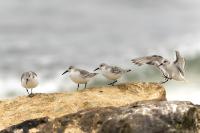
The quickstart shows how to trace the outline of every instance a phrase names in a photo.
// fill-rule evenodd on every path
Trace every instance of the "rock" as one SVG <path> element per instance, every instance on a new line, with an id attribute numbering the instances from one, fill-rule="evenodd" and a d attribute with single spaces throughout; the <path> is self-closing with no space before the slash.
<path id="1" fill-rule="evenodd" d="M 118 107 L 98 107 L 91 109 L 87 109 L 76 113 L 70 114 L 57 118 L 53 120 L 46 121 L 46 122 L 36 126 L 28 131 L 46 132 L 44 133 L 54 132 L 63 133 L 61 132 L 70 133 L 130 133 L 199 133 L 198 124 L 200 123 L 198 114 L 200 109 L 199 106 L 194 105 L 190 102 L 172 101 L 171 102 L 167 101 L 159 101 L 155 100 L 153 101 L 149 101 L 137 102 L 129 105 Z M 23 124 L 21 124 L 14 126 L 19 128 L 15 128 L 11 127 L 1 131 L 3 133 L 18 131 L 26 131 L 28 127 L 28 123 L 22 127 L 19 126 Z"/>
<path id="2" fill-rule="evenodd" d="M 48 117 L 42 117 L 44 118 L 40 118 L 31 120 L 27 120 L 19 124 L 15 125 L 14 125 L 5 130 L 1 131 L 2 132 L 8 133 L 13 132 L 25 132 L 25 133 L 30 131 L 31 129 L 43 124 L 47 123 L 49 119 Z"/>
<path id="3" fill-rule="evenodd" d="M 72 114 L 85 109 L 95 108 L 101 110 L 101 107 L 110 107 L 104 109 L 116 108 L 122 106 L 130 104 L 136 102 L 146 100 L 166 100 L 166 96 L 165 89 L 160 85 L 156 83 L 129 83 L 127 84 L 123 84 L 111 87 L 110 86 L 95 88 L 91 88 L 71 93 L 64 93 L 42 94 L 36 94 L 32 97 L 25 96 L 17 97 L 17 98 L 0 102 L 0 130 L 4 129 L 7 127 L 11 127 L 8 129 L 13 129 L 17 127 L 17 125 L 23 127 L 27 127 L 29 130 L 29 126 L 25 126 L 27 122 L 29 123 L 33 122 L 39 123 L 38 120 L 45 118 L 45 121 L 42 123 L 48 123 L 56 118 L 58 118 L 64 115 Z M 77 128 L 73 130 L 80 130 Z M 38 126 L 36 124 L 34 127 Z"/>

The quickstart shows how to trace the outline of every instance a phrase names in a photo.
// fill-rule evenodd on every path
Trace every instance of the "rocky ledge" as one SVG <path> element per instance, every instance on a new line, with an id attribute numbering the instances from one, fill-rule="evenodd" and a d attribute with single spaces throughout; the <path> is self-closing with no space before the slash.
<path id="1" fill-rule="evenodd" d="M 165 90 L 161 85 L 154 83 L 130 83 L 128 84 L 123 84 L 111 87 L 92 88 L 83 90 L 78 92 L 70 93 L 46 94 L 37 94 L 31 98 L 26 96 L 15 98 L 17 99 L 2 101 L 0 104 L 0 119 L 1 117 L 0 127 L 1 133 L 18 132 L 29 132 L 33 133 L 38 132 L 42 132 L 46 133 L 53 132 L 63 133 L 61 132 L 72 133 L 126 133 L 180 133 L 199 133 L 200 113 L 200 107 L 189 102 L 173 101 L 166 101 Z"/>
<path id="2" fill-rule="evenodd" d="M 104 133 L 199 133 L 199 116 L 198 112 L 199 110 L 198 106 L 196 106 L 189 102 L 173 101 L 174 102 L 160 101 L 144 101 L 142 102 L 136 102 L 136 103 L 120 107 L 103 107 L 84 110 L 76 113 L 70 114 L 51 120 L 47 117 L 36 119 L 26 121 L 17 125 L 14 125 L 5 129 L 1 131 L 2 133 L 19 132 L 37 132 L 48 133 L 52 132 L 63 133 L 63 132 L 68 133 Z"/>
<path id="3" fill-rule="evenodd" d="M 61 116 L 72 113 L 75 113 L 81 110 L 98 107 L 103 107 L 112 106 L 117 107 L 133 103 L 138 101 L 149 100 L 165 100 L 165 89 L 161 85 L 154 83 L 130 83 L 128 84 L 123 84 L 111 87 L 109 86 L 106 87 L 92 88 L 85 89 L 77 92 L 67 93 L 40 94 L 36 94 L 32 97 L 25 96 L 21 96 L 14 99 L 7 100 L 0 102 L 0 130 L 5 128 L 22 122 L 26 120 L 40 118 L 48 116 L 51 120 Z"/>

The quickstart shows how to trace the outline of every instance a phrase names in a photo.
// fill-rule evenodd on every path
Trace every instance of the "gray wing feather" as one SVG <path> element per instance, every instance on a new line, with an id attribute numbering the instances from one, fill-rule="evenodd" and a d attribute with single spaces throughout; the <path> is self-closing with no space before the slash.
<path id="1" fill-rule="evenodd" d="M 83 70 L 79 69 L 79 71 L 82 77 L 85 78 L 89 78 L 93 77 L 98 73 L 91 73 L 85 70 Z"/>
<path id="2" fill-rule="evenodd" d="M 21 77 L 21 82 L 24 77 L 25 79 L 26 74 L 27 73 L 23 73 Z"/>
<path id="3" fill-rule="evenodd" d="M 134 62 L 135 64 L 140 66 L 145 64 L 152 65 L 158 68 L 160 71 L 164 76 L 168 76 L 169 75 L 164 66 L 163 65 L 163 61 L 165 60 L 167 60 L 162 57 L 163 56 L 156 55 L 152 55 L 154 56 L 149 56 L 137 58 L 132 60 L 133 64 Z"/>
<path id="4" fill-rule="evenodd" d="M 35 72 L 31 71 L 31 72 L 34 76 L 38 76 L 37 75 Z"/>
<path id="5" fill-rule="evenodd" d="M 181 56 L 179 51 L 176 51 L 176 61 L 175 59 L 174 63 L 182 74 L 184 75 L 185 71 L 185 61 L 184 57 Z"/>
<path id="6" fill-rule="evenodd" d="M 99 73 L 90 73 L 85 77 L 91 78 L 97 75 Z"/>
<path id="7" fill-rule="evenodd" d="M 157 66 L 157 67 L 161 65 L 159 64 L 162 64 L 162 61 L 165 59 L 161 56 L 157 55 L 152 55 L 154 56 L 149 56 L 137 58 L 132 60 L 132 62 L 140 66 L 144 64 L 147 64 Z"/>
<path id="8" fill-rule="evenodd" d="M 80 73 L 80 74 L 84 76 L 89 74 L 89 72 L 85 70 L 78 69 L 78 70 Z"/>
<path id="9" fill-rule="evenodd" d="M 122 69 L 118 67 L 114 66 L 111 67 L 111 72 L 117 74 L 118 74 L 122 73 Z"/>
<path id="10" fill-rule="evenodd" d="M 178 65 L 177 67 L 180 73 L 181 73 L 184 77 L 185 73 Z"/>
<path id="11" fill-rule="evenodd" d="M 31 72 L 24 72 L 21 77 L 21 82 L 23 78 L 24 79 L 30 78 L 31 74 L 35 76 L 36 76 L 38 75 L 34 72 L 30 71 Z"/>

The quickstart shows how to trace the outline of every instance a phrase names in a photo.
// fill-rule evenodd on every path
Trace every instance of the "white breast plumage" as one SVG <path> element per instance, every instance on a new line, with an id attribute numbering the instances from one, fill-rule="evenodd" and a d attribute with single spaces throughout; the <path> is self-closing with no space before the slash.
<path id="1" fill-rule="evenodd" d="M 109 69 L 103 69 L 102 72 L 103 75 L 107 78 L 111 80 L 115 80 L 121 77 L 121 74 L 116 74 L 112 73 Z"/>
<path id="2" fill-rule="evenodd" d="M 89 81 L 88 80 L 87 78 L 82 78 L 82 76 L 81 76 L 79 71 L 72 71 L 71 73 L 70 71 L 70 76 L 71 80 L 72 80 L 76 83 L 81 84 L 83 84 Z"/>
<path id="3" fill-rule="evenodd" d="M 37 87 L 38 83 L 38 82 L 37 78 L 32 79 L 34 78 L 30 79 L 27 81 L 25 80 L 27 79 L 22 79 L 22 86 L 27 89 L 31 89 Z"/>

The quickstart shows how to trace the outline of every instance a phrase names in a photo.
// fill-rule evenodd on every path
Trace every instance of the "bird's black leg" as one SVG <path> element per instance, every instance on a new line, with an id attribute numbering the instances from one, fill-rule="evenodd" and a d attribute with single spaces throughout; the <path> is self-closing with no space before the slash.
<path id="1" fill-rule="evenodd" d="M 78 92 L 79 86 L 79 85 L 78 83 L 77 90 Z"/>
<path id="2" fill-rule="evenodd" d="M 163 84 L 169 81 L 169 78 L 165 78 L 165 79 L 166 80 L 159 83 Z"/>
<path id="3" fill-rule="evenodd" d="M 166 76 L 163 72 L 163 76 L 166 80 L 168 77 L 169 76 Z"/>
<path id="4" fill-rule="evenodd" d="M 118 82 L 117 80 L 113 82 L 113 85 Z"/>
<path id="5" fill-rule="evenodd" d="M 32 91 L 32 87 L 31 89 L 31 93 L 30 94 L 28 90 L 27 89 L 28 95 L 29 97 L 33 97 Z"/>
<path id="6" fill-rule="evenodd" d="M 116 79 L 114 82 L 107 84 L 110 85 L 114 86 L 114 85 L 117 81 Z"/>
<path id="7" fill-rule="evenodd" d="M 170 78 L 163 73 L 163 77 L 165 78 L 165 81 L 161 81 L 160 84 L 163 84 L 167 82 L 173 78 Z"/>
<path id="8" fill-rule="evenodd" d="M 87 81 L 85 84 L 85 89 L 87 86 Z"/>
<path id="9" fill-rule="evenodd" d="M 32 92 L 33 87 L 32 89 L 31 87 L 31 94 L 30 92 L 29 97 L 33 97 L 34 96 Z"/>

